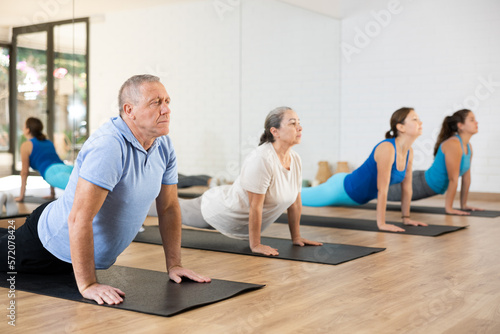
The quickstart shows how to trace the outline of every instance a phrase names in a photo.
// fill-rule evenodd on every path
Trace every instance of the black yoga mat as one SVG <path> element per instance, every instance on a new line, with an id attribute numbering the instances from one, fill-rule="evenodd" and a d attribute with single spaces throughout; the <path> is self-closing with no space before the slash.
<path id="1" fill-rule="evenodd" d="M 387 222 L 387 223 L 396 225 L 406 230 L 403 232 L 397 232 L 383 231 L 379 230 L 375 220 L 329 217 L 320 216 L 302 215 L 300 224 L 303 225 L 327 227 L 346 229 L 393 233 L 426 236 L 431 236 L 433 237 L 463 229 L 468 226 L 452 226 L 440 225 L 418 226 L 410 226 L 394 222 Z M 276 222 L 281 223 L 288 223 L 288 218 L 286 214 L 282 214 Z"/>
<path id="2" fill-rule="evenodd" d="M 324 243 L 323 246 L 307 246 L 301 247 L 293 245 L 291 240 L 275 238 L 261 237 L 261 243 L 278 249 L 279 255 L 271 257 L 274 258 L 335 265 L 385 250 L 385 248 L 377 248 L 340 244 L 334 244 Z M 252 253 L 247 240 L 243 240 L 233 239 L 216 232 L 183 229 L 182 234 L 182 247 L 247 255 L 269 257 L 264 255 Z M 134 241 L 161 245 L 162 243 L 158 226 L 145 226 L 145 231 L 139 232 Z"/>
<path id="3" fill-rule="evenodd" d="M 445 211 L 444 207 L 420 206 L 415 206 L 411 205 L 411 213 L 421 213 L 438 214 L 449 215 Z M 500 211 L 488 210 L 483 211 L 469 211 L 471 216 L 478 217 L 493 218 L 500 217 Z M 368 203 L 363 205 L 357 206 L 351 206 L 348 208 L 359 209 L 376 210 L 376 203 Z M 396 204 L 387 204 L 386 210 L 391 211 L 401 211 L 400 205 Z"/>
<path id="4" fill-rule="evenodd" d="M 24 214 L 18 213 L 20 214 L 12 215 L 6 215 L 4 216 L 0 214 L 0 219 L 4 220 L 8 219 L 23 218 L 27 217 L 30 214 Z"/>
<path id="5" fill-rule="evenodd" d="M 116 305 L 101 305 L 107 307 L 127 310 L 168 317 L 194 308 L 227 299 L 243 292 L 261 288 L 265 285 L 252 284 L 214 279 L 209 283 L 198 283 L 188 280 L 178 284 L 168 279 L 168 273 L 141 269 L 118 266 L 112 266 L 110 269 L 97 271 L 98 281 L 120 289 L 126 293 L 123 303 Z M 28 292 L 101 306 L 91 300 L 85 299 L 79 293 L 73 274 L 57 275 L 25 274 L 20 272 L 13 276 L 7 273 L 0 273 L 0 287 L 10 288 L 10 282 L 7 278 L 14 277 L 15 289 Z"/>
<path id="6" fill-rule="evenodd" d="M 46 199 L 42 197 L 30 196 L 25 196 L 23 202 L 27 203 L 38 204 L 43 204 L 49 202 L 54 200 L 52 199 Z"/>
<path id="7" fill-rule="evenodd" d="M 199 197 L 203 194 L 202 193 L 190 192 L 178 192 L 178 197 L 187 199 L 191 199 Z"/>

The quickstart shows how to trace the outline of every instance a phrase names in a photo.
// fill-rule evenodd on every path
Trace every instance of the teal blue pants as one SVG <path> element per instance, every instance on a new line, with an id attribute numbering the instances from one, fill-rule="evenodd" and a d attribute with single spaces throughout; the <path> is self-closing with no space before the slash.
<path id="1" fill-rule="evenodd" d="M 344 180 L 348 173 L 338 173 L 330 177 L 326 182 L 315 187 L 308 187 L 302 188 L 301 197 L 303 206 L 312 206 L 316 207 L 325 206 L 349 206 L 360 205 L 350 198 L 346 192 L 344 186 Z"/>
<path id="2" fill-rule="evenodd" d="M 73 166 L 62 164 L 54 164 L 50 166 L 45 172 L 44 179 L 49 185 L 56 188 L 65 189 L 68 183 L 71 173 L 73 169 Z"/>

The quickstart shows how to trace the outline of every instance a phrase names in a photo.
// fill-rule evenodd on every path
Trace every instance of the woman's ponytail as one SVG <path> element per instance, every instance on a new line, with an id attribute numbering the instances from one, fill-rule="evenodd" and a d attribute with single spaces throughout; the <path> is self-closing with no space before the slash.
<path id="1" fill-rule="evenodd" d="M 456 112 L 450 116 L 446 116 L 444 120 L 434 148 L 434 155 L 435 157 L 442 142 L 453 136 L 454 134 L 458 132 L 458 123 L 464 123 L 468 115 L 471 111 L 467 109 L 463 109 Z"/>
<path id="2" fill-rule="evenodd" d="M 264 132 L 261 136 L 259 146 L 267 142 L 273 143 L 275 140 L 273 135 L 271 132 L 271 128 L 279 129 L 285 112 L 292 109 L 288 107 L 279 107 L 272 110 L 267 116 L 265 120 L 264 128 Z"/>

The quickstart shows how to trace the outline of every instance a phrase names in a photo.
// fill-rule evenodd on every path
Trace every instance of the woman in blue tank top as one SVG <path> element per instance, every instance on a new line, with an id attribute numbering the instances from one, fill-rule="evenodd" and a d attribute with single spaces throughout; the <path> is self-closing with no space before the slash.
<path id="1" fill-rule="evenodd" d="M 431 167 L 426 171 L 417 170 L 413 172 L 413 193 L 412 200 L 416 200 L 446 193 L 445 198 L 445 210 L 447 214 L 468 215 L 471 213 L 463 210 L 473 211 L 482 209 L 472 207 L 467 205 L 467 200 L 471 179 L 470 167 L 472 156 L 472 148 L 469 142 L 471 137 L 478 132 L 478 123 L 473 112 L 467 109 L 463 109 L 456 112 L 451 116 L 447 116 L 444 120 L 434 150 L 435 159 Z M 394 185 L 389 188 L 388 201 L 401 201 L 401 187 Z M 453 209 L 453 201 L 457 190 L 459 177 L 462 177 L 461 196 L 460 201 L 462 210 L 460 210 Z"/>
<path id="2" fill-rule="evenodd" d="M 412 170 L 413 152 L 411 145 L 422 132 L 422 123 L 412 108 L 401 108 L 393 113 L 390 122 L 391 130 L 386 133 L 386 139 L 375 146 L 370 156 L 358 169 L 351 173 L 337 173 L 324 183 L 316 187 L 302 188 L 302 204 L 306 206 L 349 205 L 360 205 L 377 198 L 377 225 L 380 230 L 399 232 L 404 230 L 392 224 L 386 224 L 385 218 L 388 188 L 390 184 L 401 183 L 403 189 L 402 220 L 405 225 L 419 225 L 426 226 L 426 224 L 410 219 L 410 205 L 412 189 Z"/>
<path id="3" fill-rule="evenodd" d="M 56 153 L 54 145 L 43 133 L 43 124 L 38 118 L 30 117 L 26 121 L 23 133 L 28 140 L 21 145 L 20 150 L 22 166 L 21 173 L 21 183 L 20 196 L 15 199 L 20 202 L 24 200 L 28 175 L 30 167 L 39 172 L 44 179 L 51 187 L 51 195 L 45 198 L 51 199 L 55 198 L 55 188 L 65 189 L 74 166 L 65 165 Z"/>

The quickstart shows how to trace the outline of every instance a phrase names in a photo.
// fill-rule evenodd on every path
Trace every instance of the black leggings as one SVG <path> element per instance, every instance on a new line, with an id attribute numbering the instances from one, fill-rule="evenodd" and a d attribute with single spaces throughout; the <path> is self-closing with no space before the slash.
<path id="1" fill-rule="evenodd" d="M 425 178 L 425 171 L 419 170 L 413 171 L 412 186 L 412 201 L 430 197 L 437 194 L 429 186 Z M 390 201 L 401 201 L 401 184 L 392 184 L 389 188 L 387 200 Z"/>
<path id="2" fill-rule="evenodd" d="M 8 233 L 0 238 L 0 271 L 5 272 L 17 272 L 46 274 L 63 273 L 68 273 L 73 271 L 72 264 L 62 261 L 57 258 L 44 248 L 39 238 L 37 228 L 40 216 L 44 209 L 49 203 L 45 203 L 40 206 L 31 213 L 26 219 L 25 223 L 12 234 Z M 15 268 L 11 268 L 7 263 L 14 257 L 15 261 Z M 9 236 L 15 236 L 15 239 L 9 243 Z M 11 252 L 9 254 L 9 244 Z M 7 258 L 10 254 L 11 258 Z"/>
<path id="3" fill-rule="evenodd" d="M 182 174 L 178 174 L 178 182 L 177 187 L 180 188 L 187 188 L 193 186 L 208 186 L 208 181 L 209 181 L 211 177 L 207 175 L 191 175 L 187 176 Z"/>

